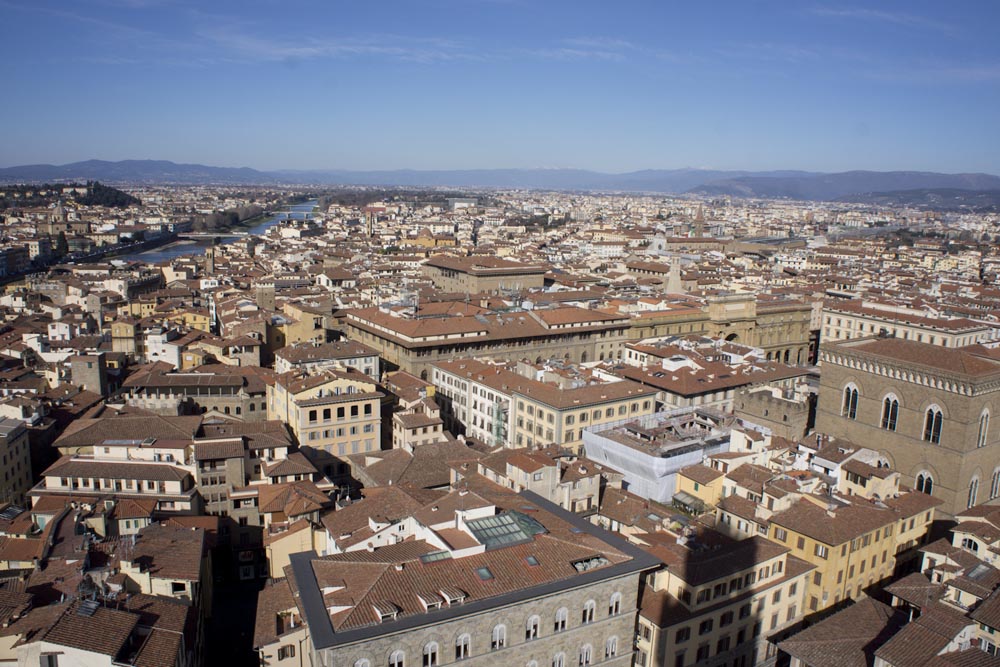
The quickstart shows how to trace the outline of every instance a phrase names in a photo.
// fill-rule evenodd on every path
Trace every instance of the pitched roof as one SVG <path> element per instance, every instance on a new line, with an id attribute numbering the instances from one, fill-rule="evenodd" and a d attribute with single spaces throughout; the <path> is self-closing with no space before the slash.
<path id="1" fill-rule="evenodd" d="M 865 598 L 789 638 L 779 643 L 779 648 L 811 667 L 867 667 L 872 664 L 875 651 L 906 621 L 888 606 L 871 598 Z"/>

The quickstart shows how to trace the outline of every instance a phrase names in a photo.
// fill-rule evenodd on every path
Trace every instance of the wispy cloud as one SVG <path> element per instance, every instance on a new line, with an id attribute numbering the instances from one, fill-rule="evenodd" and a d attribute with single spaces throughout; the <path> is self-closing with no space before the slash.
<path id="1" fill-rule="evenodd" d="M 0 0 L 0 8 L 45 16 L 71 23 L 82 28 L 99 31 L 102 40 L 128 43 L 141 46 L 144 51 L 153 48 L 179 50 L 185 49 L 190 45 L 174 39 L 167 38 L 157 32 L 132 26 L 121 22 L 113 21 L 74 11 L 35 4 L 27 5 Z"/>
<path id="2" fill-rule="evenodd" d="M 818 16 L 834 18 L 887 23 L 910 28 L 939 31 L 945 33 L 956 33 L 956 28 L 951 24 L 919 15 L 903 12 L 864 8 L 848 8 L 819 6 L 811 9 L 811 13 Z"/>
<path id="3" fill-rule="evenodd" d="M 240 26 L 215 26 L 197 31 L 197 35 L 224 53 L 236 58 L 251 61 L 297 61 L 338 58 L 375 57 L 422 63 L 429 63 L 467 59 L 479 59 L 478 55 L 457 41 L 442 39 L 417 39 L 394 35 L 372 35 L 337 38 L 315 37 L 299 37 L 284 39 L 274 36 L 260 37 Z"/>
<path id="4" fill-rule="evenodd" d="M 692 61 L 693 56 L 676 53 L 650 47 L 627 40 L 614 37 L 596 36 L 579 36 L 566 38 L 556 41 L 552 47 L 536 49 L 523 49 L 518 52 L 524 55 L 552 60 L 573 61 L 593 60 L 608 62 L 619 62 L 645 60 L 656 60 L 679 63 Z"/>
<path id="5" fill-rule="evenodd" d="M 622 51 L 635 50 L 639 48 L 633 43 L 623 39 L 604 37 L 574 37 L 562 40 L 562 43 L 572 47 L 576 47 L 586 49 L 598 49 L 612 51 Z"/>
<path id="6" fill-rule="evenodd" d="M 527 55 L 540 58 L 567 61 L 596 60 L 610 62 L 620 62 L 625 60 L 626 56 L 620 52 L 593 48 L 576 48 L 568 47 L 562 47 L 524 50 L 523 53 Z"/>

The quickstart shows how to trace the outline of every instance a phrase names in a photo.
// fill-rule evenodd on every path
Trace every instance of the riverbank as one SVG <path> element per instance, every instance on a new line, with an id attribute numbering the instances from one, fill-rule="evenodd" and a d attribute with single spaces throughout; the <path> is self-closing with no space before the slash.
<path id="1" fill-rule="evenodd" d="M 318 200 L 312 199 L 305 202 L 285 204 L 282 209 L 263 214 L 226 228 L 207 233 L 227 244 L 252 236 L 262 236 L 269 229 L 289 217 L 306 217 L 312 214 Z M 214 245 L 214 239 L 188 240 L 175 238 L 169 243 L 162 243 L 157 248 L 126 254 L 123 259 L 148 263 L 157 263 L 188 255 L 199 255 L 204 253 L 207 247 Z M 239 235 L 234 235 L 234 232 L 243 232 Z"/>

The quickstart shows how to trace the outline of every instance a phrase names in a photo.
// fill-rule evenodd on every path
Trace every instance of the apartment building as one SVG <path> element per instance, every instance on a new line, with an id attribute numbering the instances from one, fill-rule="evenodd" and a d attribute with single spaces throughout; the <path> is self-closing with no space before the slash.
<path id="1" fill-rule="evenodd" d="M 273 375 L 265 369 L 218 366 L 218 370 L 193 372 L 164 372 L 163 368 L 157 366 L 147 373 L 137 373 L 129 377 L 122 385 L 123 395 L 129 404 L 161 415 L 196 414 L 212 412 L 246 421 L 263 421 L 267 419 L 266 402 L 266 385 Z"/>
<path id="2" fill-rule="evenodd" d="M 567 378 L 557 373 L 548 373 L 529 364 L 520 364 L 513 368 L 470 359 L 434 363 L 431 377 L 437 388 L 436 394 L 449 423 L 470 436 L 487 435 L 486 442 L 519 448 L 555 444 L 577 453 L 582 448 L 585 428 L 646 416 L 655 412 L 655 390 L 627 380 L 608 381 L 596 378 Z M 505 427 L 499 422 L 506 419 Z"/>
<path id="3" fill-rule="evenodd" d="M 381 403 L 385 395 L 371 378 L 359 371 L 341 372 L 327 370 L 311 376 L 297 371 L 277 376 L 273 385 L 268 385 L 268 419 L 278 419 L 287 423 L 300 445 L 341 457 L 381 449 Z"/>
<path id="4" fill-rule="evenodd" d="M 380 360 L 377 351 L 365 345 L 352 341 L 346 340 L 325 343 L 301 344 L 284 347 L 276 351 L 274 366 L 276 373 L 281 374 L 296 370 L 310 372 L 315 372 L 328 369 L 333 370 L 353 368 L 378 381 L 381 377 Z"/>
<path id="5" fill-rule="evenodd" d="M 874 301 L 844 300 L 825 300 L 823 307 L 823 323 L 821 333 L 823 342 L 886 335 L 907 340 L 953 348 L 962 347 L 987 341 L 991 338 L 992 330 L 988 325 L 966 318 L 949 318 L 935 316 L 903 306 L 895 306 Z"/>
<path id="6" fill-rule="evenodd" d="M 475 464 L 475 469 L 478 474 L 500 485 L 517 491 L 528 490 L 571 512 L 589 513 L 599 507 L 604 487 L 619 487 L 622 479 L 621 473 L 581 456 L 567 455 L 565 451 L 553 446 L 542 449 L 501 449 L 481 457 Z M 455 467 L 454 485 L 459 483 L 468 467 Z"/>
<path id="7" fill-rule="evenodd" d="M 939 500 L 918 492 L 911 492 L 877 502 L 861 498 L 852 503 L 832 496 L 804 495 L 789 508 L 771 515 L 766 528 L 766 536 L 774 542 L 789 547 L 791 554 L 812 564 L 815 568 L 807 581 L 805 601 L 808 613 L 820 611 L 849 598 L 858 599 L 871 587 L 884 583 L 896 572 L 898 562 L 912 555 L 912 550 L 927 540 Z"/>
<path id="8" fill-rule="evenodd" d="M 0 460 L 2 464 L 3 477 L 0 481 L 0 503 L 10 503 L 23 506 L 26 502 L 28 493 L 32 483 L 31 454 L 29 440 L 29 432 L 23 420 L 3 416 L 0 420 Z"/>
<path id="9" fill-rule="evenodd" d="M 654 539 L 645 549 L 665 566 L 646 576 L 642 590 L 636 638 L 637 655 L 634 664 L 639 667 L 686 667 L 690 665 L 734 665 L 738 667 L 773 664 L 777 654 L 776 643 L 786 630 L 800 622 L 805 610 L 807 583 L 815 566 L 792 555 L 788 547 L 757 537 L 712 547 L 687 538 L 682 545 L 669 535 L 664 539 Z"/>

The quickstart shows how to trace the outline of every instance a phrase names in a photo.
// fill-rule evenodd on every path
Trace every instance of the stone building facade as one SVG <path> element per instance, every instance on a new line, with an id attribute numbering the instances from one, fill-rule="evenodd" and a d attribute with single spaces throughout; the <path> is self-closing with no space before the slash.
<path id="1" fill-rule="evenodd" d="M 607 665 L 611 667 L 629 667 L 632 663 L 638 587 L 637 574 L 631 574 L 595 584 L 567 588 L 553 595 L 542 596 L 498 607 L 490 607 L 456 618 L 325 650 L 319 664 L 338 665 L 355 665 L 368 663 L 371 667 L 393 664 L 391 657 L 403 653 L 405 665 L 422 665 L 425 647 L 437 644 L 437 665 L 460 664 L 470 667 L 494 667 L 498 665 L 526 665 L 575 667 L 579 665 Z M 589 601 L 595 605 L 594 621 L 584 622 L 582 610 Z M 561 609 L 567 610 L 565 630 L 556 630 L 556 612 Z M 619 614 L 609 614 L 611 595 L 620 594 Z M 502 646 L 497 646 L 495 631 L 503 626 L 504 641 Z M 459 652 L 459 642 L 468 637 L 466 658 Z M 537 637 L 529 638 L 529 624 L 537 620 Z"/>
<path id="2" fill-rule="evenodd" d="M 822 375 L 816 430 L 876 449 L 893 470 L 901 471 L 903 483 L 945 501 L 940 513 L 955 515 L 970 506 L 1000 496 L 1000 438 L 991 417 L 1000 413 L 1000 360 L 982 347 L 952 348 L 893 338 L 869 338 L 848 340 L 826 345 L 821 350 Z"/>

